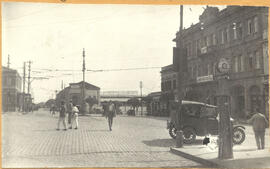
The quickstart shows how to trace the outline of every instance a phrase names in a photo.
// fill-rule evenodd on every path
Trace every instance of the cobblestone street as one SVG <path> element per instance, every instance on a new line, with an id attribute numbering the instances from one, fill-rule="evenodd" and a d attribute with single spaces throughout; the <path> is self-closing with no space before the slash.
<path id="1" fill-rule="evenodd" d="M 113 131 L 109 132 L 106 118 L 98 116 L 79 116 L 79 130 L 57 131 L 56 128 L 58 118 L 50 115 L 48 111 L 41 110 L 31 114 L 21 115 L 17 113 L 7 114 L 2 114 L 2 133 L 3 137 L 2 142 L 2 166 L 5 167 L 207 167 L 173 154 L 169 152 L 169 147 L 175 145 L 174 140 L 171 139 L 166 128 L 166 118 L 140 117 L 117 116 L 114 120 Z"/>

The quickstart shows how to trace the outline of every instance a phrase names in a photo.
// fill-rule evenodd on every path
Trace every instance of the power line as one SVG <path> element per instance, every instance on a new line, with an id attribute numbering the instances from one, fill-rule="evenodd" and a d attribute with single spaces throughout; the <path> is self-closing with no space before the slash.
<path id="1" fill-rule="evenodd" d="M 157 69 L 162 67 L 142 67 L 140 68 L 132 68 L 118 69 L 105 69 L 95 70 L 87 69 L 87 71 L 95 72 L 99 72 L 112 71 L 121 71 L 134 70 L 138 70 L 153 69 Z"/>

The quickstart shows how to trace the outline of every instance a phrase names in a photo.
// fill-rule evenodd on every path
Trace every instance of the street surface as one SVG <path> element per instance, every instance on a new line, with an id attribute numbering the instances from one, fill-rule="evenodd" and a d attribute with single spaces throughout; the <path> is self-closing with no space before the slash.
<path id="1" fill-rule="evenodd" d="M 139 117 L 117 116 L 113 122 L 113 131 L 109 132 L 107 122 L 105 118 L 97 115 L 91 116 L 79 116 L 79 130 L 74 129 L 66 131 L 62 130 L 58 131 L 56 129 L 58 117 L 52 117 L 48 111 L 40 110 L 35 112 L 24 115 L 17 113 L 8 113 L 2 114 L 2 167 L 71 167 L 183 167 L 208 167 L 173 154 L 169 152 L 170 147 L 176 144 L 170 137 L 166 128 L 166 118 L 152 117 Z"/>

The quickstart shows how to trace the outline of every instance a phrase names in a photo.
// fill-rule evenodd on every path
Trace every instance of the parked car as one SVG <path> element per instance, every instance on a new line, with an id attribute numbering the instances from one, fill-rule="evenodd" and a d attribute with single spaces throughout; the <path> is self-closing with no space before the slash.
<path id="1" fill-rule="evenodd" d="M 217 106 L 206 104 L 201 102 L 189 101 L 182 101 L 179 105 L 174 107 L 176 109 L 170 111 L 171 117 L 170 121 L 167 121 L 167 129 L 169 129 L 169 133 L 172 138 L 176 138 L 176 131 L 177 119 L 179 119 L 179 123 L 182 127 L 183 132 L 184 142 L 189 144 L 194 142 L 197 136 L 204 136 L 209 134 L 214 135 L 219 135 L 218 126 L 219 121 L 218 118 Z M 233 128 L 233 144 L 241 144 L 245 140 L 245 136 L 244 127 L 239 125 L 233 127 L 233 119 L 231 119 L 231 124 Z M 179 107 L 177 110 L 176 108 Z"/>

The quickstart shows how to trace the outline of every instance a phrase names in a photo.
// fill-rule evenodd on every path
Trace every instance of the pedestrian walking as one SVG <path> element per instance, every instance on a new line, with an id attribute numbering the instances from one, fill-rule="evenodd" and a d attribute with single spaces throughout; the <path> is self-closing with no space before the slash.
<path id="1" fill-rule="evenodd" d="M 109 130 L 112 131 L 113 119 L 116 115 L 115 105 L 111 102 L 113 101 L 110 101 L 109 103 L 107 115 L 108 120 Z"/>
<path id="2" fill-rule="evenodd" d="M 72 119 L 72 112 L 73 104 L 71 99 L 67 106 L 68 120 L 68 125 L 70 126 L 69 129 L 72 129 L 71 125 Z"/>
<path id="3" fill-rule="evenodd" d="M 255 113 L 248 121 L 248 123 L 252 124 L 257 146 L 258 149 L 264 149 L 265 145 L 265 129 L 267 128 L 268 124 L 268 122 L 266 118 L 263 114 L 260 113 L 258 108 L 255 109 Z"/>
<path id="4" fill-rule="evenodd" d="M 64 101 L 63 102 L 62 100 L 59 114 L 58 127 L 57 125 L 57 130 L 60 130 L 60 124 L 62 121 L 64 128 L 64 130 L 67 130 L 66 119 L 66 107 Z"/>
<path id="5" fill-rule="evenodd" d="M 72 119 L 70 127 L 71 130 L 72 128 L 72 126 L 75 121 L 75 128 L 73 129 L 78 129 L 78 116 L 79 110 L 77 106 L 76 107 L 74 103 L 72 110 Z"/>
<path id="6" fill-rule="evenodd" d="M 50 110 L 53 117 L 54 117 L 56 113 L 55 114 L 56 108 L 57 107 L 53 104 Z"/>

